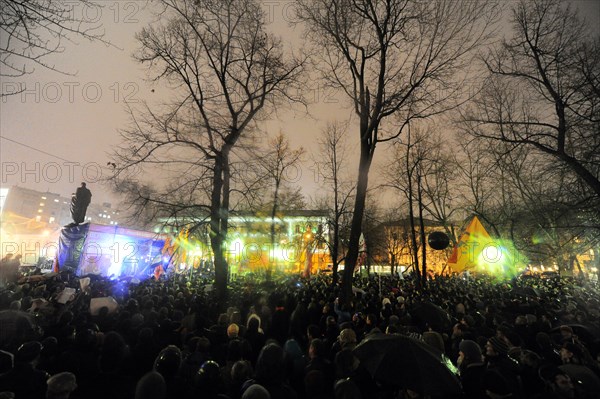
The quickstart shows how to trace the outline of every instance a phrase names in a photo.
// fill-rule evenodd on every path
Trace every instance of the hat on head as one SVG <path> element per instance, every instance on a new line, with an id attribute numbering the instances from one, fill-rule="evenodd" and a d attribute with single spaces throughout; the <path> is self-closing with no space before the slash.
<path id="1" fill-rule="evenodd" d="M 337 381 L 334 386 L 334 393 L 336 398 L 342 398 L 357 399 L 362 397 L 360 390 L 356 384 L 352 379 L 348 378 L 346 379 L 342 379 Z"/>
<path id="2" fill-rule="evenodd" d="M 135 399 L 157 399 L 166 397 L 166 383 L 162 375 L 156 371 L 152 371 L 145 374 L 137 383 L 135 391 Z"/>
<path id="3" fill-rule="evenodd" d="M 266 388 L 259 384 L 252 384 L 246 389 L 242 395 L 242 399 L 269 399 L 271 398 L 270 394 Z"/>
<path id="4" fill-rule="evenodd" d="M 50 377 L 47 381 L 47 391 L 55 394 L 68 393 L 73 391 L 77 388 L 76 377 L 73 373 L 69 372 L 61 372 Z"/>
<path id="5" fill-rule="evenodd" d="M 479 345 L 475 341 L 471 340 L 462 340 L 459 345 L 459 351 L 463 353 L 465 358 L 469 360 L 481 360 L 482 353 Z"/>
<path id="6" fill-rule="evenodd" d="M 154 371 L 158 372 L 165 377 L 171 377 L 177 374 L 178 371 L 181 364 L 182 357 L 181 350 L 177 346 L 173 345 L 169 345 L 162 349 L 156 358 L 154 364 Z"/>
<path id="7" fill-rule="evenodd" d="M 495 336 L 491 337 L 488 341 L 491 345 L 493 347 L 494 351 L 500 355 L 504 355 L 508 354 L 509 348 L 507 344 L 502 340 Z"/>

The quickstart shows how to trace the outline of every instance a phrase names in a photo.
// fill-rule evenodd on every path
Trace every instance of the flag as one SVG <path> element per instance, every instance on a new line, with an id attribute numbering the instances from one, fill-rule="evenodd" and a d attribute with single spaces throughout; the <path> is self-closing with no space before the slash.
<path id="1" fill-rule="evenodd" d="M 477 257 L 485 244 L 491 241 L 490 236 L 477 217 L 475 215 L 469 224 L 462 234 L 459 240 L 455 246 L 451 255 L 448 260 L 448 264 L 451 269 L 456 272 L 461 272 L 466 270 L 475 269 Z"/>
<path id="2" fill-rule="evenodd" d="M 52 271 L 56 273 L 59 273 L 59 267 L 58 254 L 56 254 L 54 259 Z"/>
<path id="3" fill-rule="evenodd" d="M 505 279 L 514 277 L 524 269 L 528 262 L 527 258 L 522 255 L 517 249 L 512 241 L 498 237 L 493 239 L 487 232 L 477 217 L 474 217 L 466 228 L 448 260 L 448 265 L 454 272 L 473 271 L 477 273 L 484 273 L 499 279 Z"/>

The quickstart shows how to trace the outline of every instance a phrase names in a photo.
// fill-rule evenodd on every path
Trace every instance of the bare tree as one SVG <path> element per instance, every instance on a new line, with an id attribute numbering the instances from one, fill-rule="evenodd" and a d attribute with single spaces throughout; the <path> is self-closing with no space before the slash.
<path id="1" fill-rule="evenodd" d="M 444 228 L 445 232 L 451 237 L 455 235 L 454 220 L 459 209 L 456 197 L 453 193 L 458 190 L 455 184 L 455 162 L 448 152 L 436 125 L 428 125 L 421 128 L 409 128 L 404 136 L 394 143 L 394 151 L 383 174 L 385 179 L 384 186 L 389 187 L 401 194 L 400 198 L 406 199 L 406 205 L 402 204 L 408 215 L 409 232 L 411 239 L 410 247 L 413 252 L 414 269 L 420 277 L 422 285 L 426 282 L 427 270 L 427 244 L 425 223 L 433 222 Z"/>
<path id="2" fill-rule="evenodd" d="M 551 158 L 533 148 L 500 141 L 491 142 L 487 139 L 478 138 L 464 145 L 464 154 L 458 156 L 457 191 L 463 193 L 464 208 L 468 214 L 475 214 L 485 222 L 491 233 L 509 247 L 517 250 L 520 255 L 525 255 L 531 264 L 557 265 L 563 271 L 573 267 L 578 256 L 594 249 L 598 244 L 599 217 L 596 202 L 589 199 L 589 187 L 582 179 L 573 179 L 573 171 L 565 164 L 558 164 Z"/>
<path id="3" fill-rule="evenodd" d="M 598 199 L 600 195 L 600 61 L 600 37 L 591 35 L 587 24 L 578 17 L 577 11 L 557 0 L 520 1 L 513 9 L 513 38 L 505 41 L 484 59 L 491 76 L 484 84 L 479 100 L 465 113 L 463 118 L 465 131 L 476 136 L 505 142 L 517 146 L 528 146 L 568 166 L 576 176 L 588 185 L 590 194 Z"/>
<path id="4" fill-rule="evenodd" d="M 524 146 L 519 150 L 514 150 L 499 158 L 497 163 L 505 182 L 502 189 L 506 194 L 497 193 L 497 197 L 506 197 L 495 213 L 502 216 L 500 227 L 502 235 L 510 240 L 517 249 L 528 255 L 531 261 L 550 265 L 554 263 L 563 271 L 572 270 L 578 255 L 585 253 L 598 244 L 598 233 L 600 226 L 600 220 L 596 205 L 587 201 L 579 202 L 588 188 L 582 180 L 572 179 L 572 172 L 566 164 L 559 167 L 547 157 Z"/>
<path id="5" fill-rule="evenodd" d="M 383 241 L 390 266 L 391 275 L 394 275 L 395 271 L 399 271 L 397 267 L 403 251 L 403 249 L 407 247 L 406 238 L 403 234 L 406 230 L 398 227 L 400 211 L 396 209 L 385 211 L 384 218 L 384 222 L 382 223 L 383 235 Z"/>
<path id="6" fill-rule="evenodd" d="M 339 265 L 343 259 L 342 255 L 346 252 L 341 247 L 344 227 L 348 222 L 351 215 L 350 206 L 350 200 L 354 190 L 354 186 L 345 174 L 346 164 L 350 152 L 347 140 L 347 125 L 340 122 L 332 122 L 327 125 L 318 140 L 319 148 L 317 156 L 314 160 L 317 170 L 319 180 L 323 182 L 322 186 L 327 194 L 325 198 L 323 207 L 329 210 L 330 214 L 329 223 L 330 236 L 325 239 L 332 260 L 333 284 L 336 285 L 338 281 L 338 271 Z"/>
<path id="7" fill-rule="evenodd" d="M 431 142 L 428 134 L 421 130 L 409 128 L 403 140 L 395 142 L 396 148 L 390 163 L 390 168 L 384 172 L 387 181 L 385 185 L 398 191 L 405 197 L 407 206 L 410 237 L 413 254 L 412 258 L 414 262 L 413 267 L 419 278 L 417 282 L 420 286 L 425 283 L 426 273 L 426 253 L 424 219 L 424 212 L 427 206 L 424 196 L 424 181 L 429 169 L 432 165 L 430 153 L 434 146 Z M 421 259 L 418 257 L 421 250 Z"/>
<path id="8" fill-rule="evenodd" d="M 455 137 L 459 145 L 453 156 L 453 161 L 456 166 L 455 180 L 454 181 L 459 203 L 459 208 L 463 211 L 462 220 L 470 219 L 474 214 L 482 219 L 499 234 L 493 216 L 497 210 L 492 207 L 498 197 L 497 165 L 495 159 L 490 154 L 490 145 L 480 140 L 465 141 L 459 137 Z M 456 233 L 450 236 L 455 244 L 458 238 Z"/>
<path id="9" fill-rule="evenodd" d="M 286 60 L 280 40 L 265 30 L 265 14 L 259 3 L 253 0 L 163 0 L 162 22 L 144 29 L 136 36 L 142 47 L 136 57 L 142 64 L 147 64 L 157 80 L 164 80 L 175 87 L 178 98 L 162 112 L 152 111 L 148 105 L 140 116 L 132 112 L 131 127 L 123 132 L 124 143 L 115 155 L 117 166 L 115 180 L 117 186 L 132 168 L 154 166 L 164 173 L 172 171 L 168 190 L 155 182 L 151 190 L 138 190 L 142 183 L 132 184 L 132 193 L 141 207 L 154 206 L 181 214 L 185 217 L 195 214 L 209 223 L 210 240 L 214 258 L 216 286 L 223 295 L 226 291 L 228 267 L 224 252 L 232 194 L 232 161 L 238 144 L 253 133 L 253 122 L 283 98 L 292 101 L 287 92 L 299 78 L 304 64 L 301 60 Z"/>
<path id="10" fill-rule="evenodd" d="M 271 249 L 275 251 L 275 229 L 276 223 L 275 221 L 281 200 L 280 196 L 282 187 L 285 185 L 290 173 L 294 174 L 294 170 L 302 160 L 305 153 L 304 148 L 292 149 L 288 139 L 281 132 L 268 142 L 268 152 L 259 162 L 264 171 L 266 177 L 273 194 L 270 212 L 271 220 L 271 226 L 270 230 L 271 240 Z M 272 264 L 267 269 L 267 280 L 271 280 Z"/>
<path id="11" fill-rule="evenodd" d="M 94 2 L 86 0 L 75 2 L 55 0 L 30 0 L 26 1 L 8 0 L 0 0 L 0 57 L 0 78 L 14 78 L 33 73 L 36 67 L 40 67 L 64 73 L 66 72 L 54 64 L 50 59 L 53 54 L 63 53 L 65 41 L 71 42 L 77 38 L 82 38 L 91 41 L 101 41 L 108 44 L 103 38 L 104 32 L 101 25 L 85 19 L 82 14 L 75 12 L 74 5 L 81 9 L 102 7 Z M 17 88 L 8 92 L 1 92 L 0 96 L 15 94 L 25 89 Z"/>
<path id="12" fill-rule="evenodd" d="M 430 128 L 428 150 L 429 154 L 424 161 L 428 164 L 425 169 L 428 172 L 424 174 L 422 181 L 423 196 L 425 199 L 423 206 L 429 217 L 443 226 L 445 233 L 450 237 L 454 237 L 455 233 L 455 220 L 460 210 L 461 204 L 456 194 L 457 190 L 455 179 L 457 166 L 453 154 L 449 152 L 449 147 L 445 145 L 447 138 L 443 138 L 441 134 L 437 131 L 438 127 L 435 126 Z"/>
<path id="13" fill-rule="evenodd" d="M 353 271 L 358 257 L 358 249 L 368 184 L 369 170 L 378 144 L 399 136 L 410 121 L 431 116 L 448 109 L 448 98 L 457 98 L 462 86 L 454 77 L 466 68 L 469 54 L 487 37 L 488 21 L 496 16 L 490 2 L 459 1 L 455 0 L 427 2 L 408 0 L 375 1 L 371 0 L 298 0 L 299 20 L 305 22 L 307 35 L 319 49 L 318 54 L 322 55 L 318 65 L 328 85 L 342 91 L 348 98 L 358 118 L 360 146 L 358 176 L 348 254 L 346 258 L 342 295 L 344 301 L 349 302 L 352 295 L 351 287 Z"/>

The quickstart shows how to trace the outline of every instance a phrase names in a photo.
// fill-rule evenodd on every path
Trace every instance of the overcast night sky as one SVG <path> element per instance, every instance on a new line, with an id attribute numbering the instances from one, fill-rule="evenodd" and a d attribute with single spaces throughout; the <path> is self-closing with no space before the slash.
<path id="1" fill-rule="evenodd" d="M 86 9 L 75 3 L 74 12 L 101 25 L 111 46 L 76 38 L 74 43 L 65 42 L 64 52 L 53 56 L 51 62 L 59 69 L 72 75 L 63 74 L 38 67 L 33 74 L 20 77 L 15 81 L 26 86 L 26 93 L 5 97 L 0 100 L 0 130 L 2 135 L 0 157 L 2 164 L 2 187 L 18 185 L 42 191 L 46 190 L 68 196 L 81 181 L 87 181 L 96 201 L 116 201 L 95 181 L 105 170 L 111 148 L 119 144 L 119 130 L 127 123 L 126 100 L 134 106 L 140 101 L 159 102 L 169 98 L 168 90 L 144 81 L 147 76 L 145 68 L 134 61 L 132 55 L 137 45 L 133 36 L 152 21 L 146 1 L 109 1 L 98 2 L 103 8 Z M 314 139 L 326 122 L 335 119 L 346 120 L 350 115 L 343 98 L 321 91 L 316 85 L 310 92 L 311 103 L 310 112 L 319 119 L 312 120 L 297 113 L 288 112 L 280 115 L 281 120 L 264 123 L 262 128 L 272 135 L 281 130 L 289 136 L 294 146 L 302 145 L 310 151 L 314 146 Z M 301 32 L 292 30 L 287 23 L 293 16 L 293 2 L 264 1 L 264 7 L 269 13 L 272 29 L 281 34 L 287 46 L 299 51 Z M 600 26 L 600 0 L 576 2 L 586 16 L 596 27 Z M 311 196 L 315 188 L 307 156 L 304 174 L 305 195 Z M 3 93 L 11 89 L 14 81 L 2 79 Z M 351 130 L 351 139 L 356 140 L 355 130 Z M 377 154 L 376 158 L 381 159 L 383 154 Z"/>

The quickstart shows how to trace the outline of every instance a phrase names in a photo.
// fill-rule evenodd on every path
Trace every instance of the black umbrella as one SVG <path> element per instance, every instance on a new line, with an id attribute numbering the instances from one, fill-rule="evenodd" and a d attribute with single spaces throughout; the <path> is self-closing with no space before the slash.
<path id="1" fill-rule="evenodd" d="M 580 324 L 567 324 L 572 329 L 574 334 L 578 336 L 580 340 L 584 341 L 584 342 L 589 345 L 600 338 L 600 333 L 596 329 L 591 326 L 584 325 Z M 549 334 L 556 334 L 560 332 L 560 326 L 551 329 Z"/>
<path id="2" fill-rule="evenodd" d="M 511 291 L 513 295 L 528 297 L 539 297 L 540 295 L 539 291 L 536 289 L 532 287 L 526 286 L 520 286 L 513 288 Z"/>
<path id="3" fill-rule="evenodd" d="M 403 335 L 393 334 L 375 334 L 366 338 L 354 349 L 354 353 L 360 362 L 376 381 L 386 384 L 410 389 L 426 395 L 437 395 L 461 393 L 461 386 L 459 380 L 450 368 L 452 364 L 439 351 L 423 342 Z"/>
<path id="4" fill-rule="evenodd" d="M 449 329 L 451 326 L 451 319 L 448 313 L 440 307 L 430 302 L 423 302 L 415 305 L 410 312 L 411 315 L 415 321 L 421 325 L 427 324 L 435 330 L 440 331 Z"/>
<path id="5" fill-rule="evenodd" d="M 583 390 L 588 393 L 594 393 L 596 394 L 600 392 L 600 379 L 592 370 L 585 366 L 577 364 L 565 364 L 558 367 L 567 374 L 568 374 L 572 381 Z"/>

